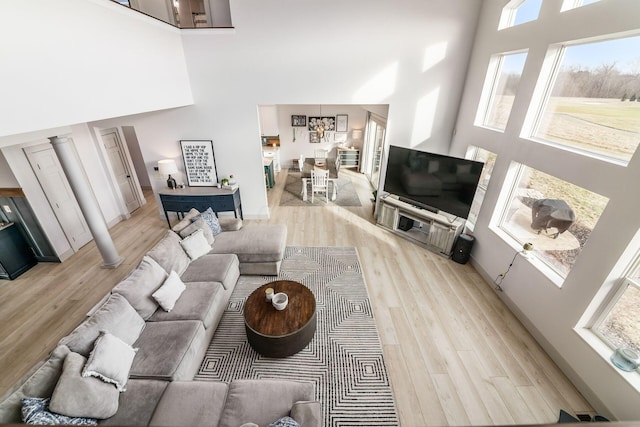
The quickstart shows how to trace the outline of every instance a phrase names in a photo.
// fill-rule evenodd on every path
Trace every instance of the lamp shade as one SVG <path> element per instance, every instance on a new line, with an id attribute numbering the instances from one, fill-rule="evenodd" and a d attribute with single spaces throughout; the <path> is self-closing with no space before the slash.
<path id="1" fill-rule="evenodd" d="M 166 176 L 177 173 L 178 171 L 177 166 L 175 160 L 169 159 L 164 159 L 166 160 L 162 160 L 158 161 L 158 171 L 161 175 Z"/>
<path id="2" fill-rule="evenodd" d="M 353 129 L 352 134 L 352 138 L 355 139 L 359 139 L 362 137 L 363 131 L 360 129 Z"/>

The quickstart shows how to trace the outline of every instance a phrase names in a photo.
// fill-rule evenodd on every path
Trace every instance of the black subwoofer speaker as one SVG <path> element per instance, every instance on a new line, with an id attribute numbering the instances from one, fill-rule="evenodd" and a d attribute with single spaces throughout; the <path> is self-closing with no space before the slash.
<path id="1" fill-rule="evenodd" d="M 403 230 L 401 231 L 406 231 L 410 230 L 413 226 L 414 225 L 414 221 L 408 217 L 400 216 L 399 218 L 398 225 L 398 229 Z"/>
<path id="2" fill-rule="evenodd" d="M 452 260 L 456 262 L 461 264 L 465 264 L 469 260 L 472 248 L 475 240 L 473 236 L 466 234 L 461 234 L 456 241 L 454 247 L 452 256 Z"/>

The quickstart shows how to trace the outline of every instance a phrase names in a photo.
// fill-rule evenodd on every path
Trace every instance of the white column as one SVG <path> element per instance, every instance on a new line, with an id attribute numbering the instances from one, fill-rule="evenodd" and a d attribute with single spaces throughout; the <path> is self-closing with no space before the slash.
<path id="1" fill-rule="evenodd" d="M 50 137 L 49 139 L 59 160 L 91 232 L 98 248 L 103 258 L 102 268 L 116 268 L 125 259 L 119 256 L 116 249 L 103 216 L 90 185 L 84 173 L 81 165 L 70 139 L 66 137 Z"/>

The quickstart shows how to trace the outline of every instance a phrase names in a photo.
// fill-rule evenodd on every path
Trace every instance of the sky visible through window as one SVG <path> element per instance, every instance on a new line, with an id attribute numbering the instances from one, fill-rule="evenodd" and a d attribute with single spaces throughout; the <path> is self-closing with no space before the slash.
<path id="1" fill-rule="evenodd" d="M 513 25 L 514 26 L 527 22 L 532 21 L 537 19 L 538 17 L 542 2 L 542 0 L 526 0 L 517 8 L 516 15 Z"/>
<path id="2" fill-rule="evenodd" d="M 514 73 L 521 74 L 524 68 L 524 64 L 528 55 L 525 51 L 524 53 L 505 55 L 503 61 L 502 68 L 502 72 L 506 74 Z"/>
<path id="3" fill-rule="evenodd" d="M 615 63 L 615 68 L 619 71 L 625 73 L 640 73 L 640 36 L 579 45 L 568 46 L 563 59 L 563 68 L 576 67 L 592 69 L 604 64 L 608 65 Z"/>

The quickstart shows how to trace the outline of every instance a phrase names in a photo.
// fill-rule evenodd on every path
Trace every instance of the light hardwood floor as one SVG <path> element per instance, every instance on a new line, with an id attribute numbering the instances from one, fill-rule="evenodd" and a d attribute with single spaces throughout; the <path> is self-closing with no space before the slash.
<path id="1" fill-rule="evenodd" d="M 375 315 L 402 426 L 419 426 L 532 424 L 556 422 L 560 408 L 575 413 L 595 413 L 590 406 L 471 265 L 460 265 L 402 239 L 376 226 L 372 214 L 371 193 L 367 180 L 359 173 L 348 171 L 363 203 L 363 207 L 282 207 L 278 205 L 287 173 L 286 168 L 277 175 L 275 187 L 267 192 L 271 219 L 263 222 L 287 224 L 288 244 L 298 246 L 354 246 L 358 250 Z M 120 254 L 127 258 L 117 270 L 99 269 L 100 257 L 94 244 L 90 243 L 62 264 L 40 264 L 14 281 L 0 281 L 0 395 L 8 389 L 55 346 L 56 342 L 78 324 L 88 310 L 137 265 L 142 256 L 166 231 L 166 222 L 159 215 L 154 198 L 150 196 L 147 205 L 135 212 L 132 218 L 113 227 L 111 232 Z"/>

